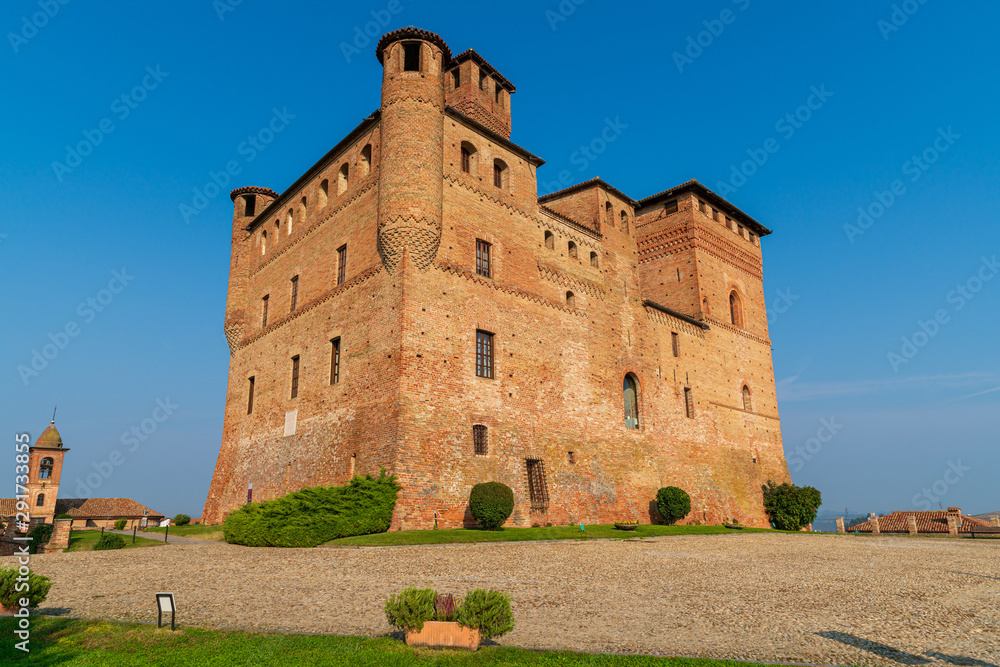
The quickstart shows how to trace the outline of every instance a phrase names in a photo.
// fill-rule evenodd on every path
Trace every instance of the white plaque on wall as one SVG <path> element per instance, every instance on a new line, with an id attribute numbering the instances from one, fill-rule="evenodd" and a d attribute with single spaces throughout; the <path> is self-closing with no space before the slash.
<path id="1" fill-rule="evenodd" d="M 285 413 L 284 436 L 290 436 L 295 434 L 297 421 L 297 410 L 292 410 Z"/>

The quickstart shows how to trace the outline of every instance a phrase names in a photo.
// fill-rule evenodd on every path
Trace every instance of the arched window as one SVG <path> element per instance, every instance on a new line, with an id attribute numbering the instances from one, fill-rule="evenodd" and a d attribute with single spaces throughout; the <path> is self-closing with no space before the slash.
<path id="1" fill-rule="evenodd" d="M 614 226 L 613 207 L 610 201 L 607 201 L 605 207 L 606 218 L 607 224 L 613 227 Z"/>
<path id="2" fill-rule="evenodd" d="M 624 233 L 628 234 L 628 217 L 627 213 L 623 210 L 620 215 L 621 221 L 621 226 Z"/>
<path id="3" fill-rule="evenodd" d="M 468 173 L 475 176 L 477 172 L 476 166 L 477 158 L 477 150 L 470 142 L 462 142 L 461 147 L 461 168 L 463 172 Z"/>
<path id="4" fill-rule="evenodd" d="M 267 230 L 263 230 L 261 234 L 261 253 L 263 256 L 266 252 Z"/>
<path id="5" fill-rule="evenodd" d="M 625 376 L 623 383 L 624 414 L 626 427 L 635 429 L 639 428 L 638 386 L 637 378 L 631 372 Z"/>
<path id="6" fill-rule="evenodd" d="M 40 507 L 44 505 L 45 501 L 45 494 L 38 494 L 36 502 L 36 506 Z"/>
<path id="7" fill-rule="evenodd" d="M 544 238 L 545 247 L 550 250 L 554 250 L 554 235 L 549 231 L 545 231 Z"/>
<path id="8" fill-rule="evenodd" d="M 362 149 L 360 161 L 361 169 L 361 175 L 366 176 L 370 173 L 371 167 L 371 160 L 372 148 L 370 144 L 368 144 Z"/>
<path id="9" fill-rule="evenodd" d="M 341 167 L 338 176 L 338 187 L 337 189 L 338 195 L 343 193 L 347 190 L 349 175 L 349 165 L 345 162 Z"/>
<path id="10" fill-rule="evenodd" d="M 730 302 L 731 322 L 734 326 L 743 327 L 743 321 L 742 306 L 740 298 L 736 290 L 733 290 L 730 295 L 729 302 Z"/>
<path id="11" fill-rule="evenodd" d="M 494 159 L 494 186 L 501 189 L 507 189 L 508 183 L 508 168 L 505 162 L 499 159 Z"/>
<path id="12" fill-rule="evenodd" d="M 319 206 L 322 208 L 326 208 L 328 201 L 329 181 L 325 179 L 320 183 L 319 198 Z"/>
<path id="13" fill-rule="evenodd" d="M 571 291 L 567 291 L 565 296 L 566 302 L 567 307 L 572 308 L 576 308 L 576 301 L 574 293 Z"/>
<path id="14" fill-rule="evenodd" d="M 572 258 L 577 258 L 578 256 L 577 245 L 572 241 L 568 241 L 568 256 Z"/>
<path id="15" fill-rule="evenodd" d="M 743 400 L 743 404 L 744 410 L 748 411 L 752 411 L 752 397 L 751 392 L 748 386 L 744 384 L 742 391 Z"/>
<path id="16" fill-rule="evenodd" d="M 291 233 L 294 214 L 292 209 L 288 209 L 286 216 L 286 235 L 290 235 Z"/>
<path id="17" fill-rule="evenodd" d="M 39 479 L 49 479 L 52 475 L 54 464 L 54 460 L 51 458 L 43 458 L 40 463 L 39 474 Z"/>
<path id="18" fill-rule="evenodd" d="M 590 263 L 592 267 L 599 268 L 599 261 L 598 254 L 592 250 L 590 253 Z"/>

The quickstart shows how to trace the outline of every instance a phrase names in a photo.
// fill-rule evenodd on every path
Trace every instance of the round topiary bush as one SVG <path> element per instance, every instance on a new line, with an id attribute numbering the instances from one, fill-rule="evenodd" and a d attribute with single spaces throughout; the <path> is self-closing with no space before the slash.
<path id="1" fill-rule="evenodd" d="M 173 523 L 177 526 L 181 526 L 188 525 L 191 520 L 190 516 L 183 514 L 177 514 L 173 519 Z"/>
<path id="2" fill-rule="evenodd" d="M 93 550 L 112 550 L 125 548 L 126 544 L 122 536 L 114 533 L 103 533 L 93 548 Z"/>
<path id="3" fill-rule="evenodd" d="M 496 482 L 488 482 L 475 485 L 470 494 L 469 505 L 472 516 L 477 520 L 482 528 L 486 530 L 499 530 L 512 513 L 514 505 L 513 493 L 510 487 L 502 483 Z"/>
<path id="4" fill-rule="evenodd" d="M 659 514 L 666 525 L 672 525 L 687 516 L 691 509 L 691 504 L 689 495 L 682 489 L 672 486 L 659 489 L 656 498 L 656 507 Z"/>

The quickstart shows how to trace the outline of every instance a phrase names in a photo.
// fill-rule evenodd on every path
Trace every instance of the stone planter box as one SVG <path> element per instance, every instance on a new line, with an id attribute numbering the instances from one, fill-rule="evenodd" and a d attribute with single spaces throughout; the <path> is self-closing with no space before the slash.
<path id="1" fill-rule="evenodd" d="M 406 644 L 412 646 L 423 646 L 435 648 L 460 648 L 474 651 L 478 649 L 481 638 L 479 630 L 461 626 L 458 622 L 452 622 L 425 621 L 420 631 L 406 631 Z"/>

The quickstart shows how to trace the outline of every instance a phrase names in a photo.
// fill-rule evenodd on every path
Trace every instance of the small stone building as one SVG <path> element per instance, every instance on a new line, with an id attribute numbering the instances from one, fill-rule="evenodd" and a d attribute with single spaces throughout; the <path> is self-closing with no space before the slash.
<path id="1" fill-rule="evenodd" d="M 113 528 L 115 522 L 121 519 L 127 520 L 126 529 L 149 527 L 157 527 L 164 518 L 164 515 L 134 500 L 125 498 L 88 498 L 84 499 L 61 499 L 57 501 L 57 517 L 67 513 L 72 519 L 72 528 L 82 529 L 101 528 Z M 146 519 L 146 524 L 141 520 Z"/>
<path id="2" fill-rule="evenodd" d="M 950 507 L 945 511 L 897 511 L 882 517 L 871 515 L 868 521 L 849 528 L 846 531 L 867 534 L 896 533 L 921 534 L 949 534 L 968 533 L 974 528 L 983 528 L 990 527 L 991 523 L 974 517 L 963 515 L 959 507 Z"/>

